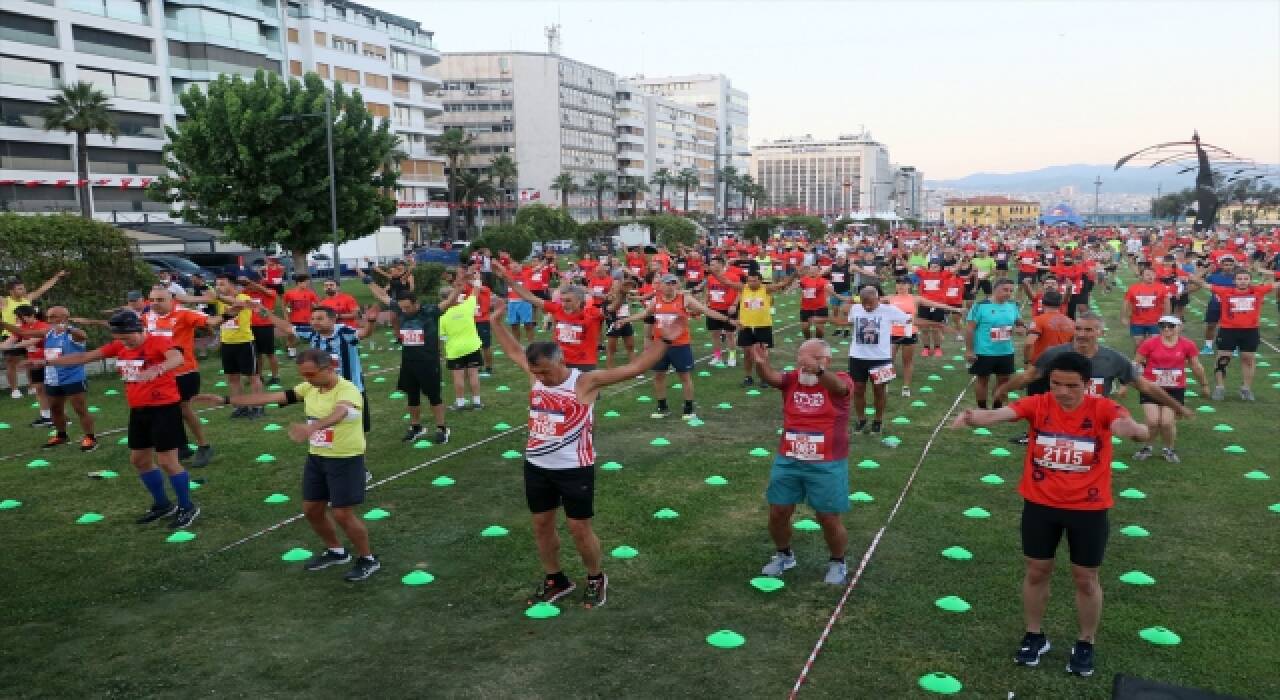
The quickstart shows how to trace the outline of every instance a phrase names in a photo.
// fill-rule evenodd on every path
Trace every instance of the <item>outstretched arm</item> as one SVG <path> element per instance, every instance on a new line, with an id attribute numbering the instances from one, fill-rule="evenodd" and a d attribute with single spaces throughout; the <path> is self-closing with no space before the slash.
<path id="1" fill-rule="evenodd" d="M 1006 422 L 1012 422 L 1018 419 L 1017 414 L 1010 407 L 1004 407 L 997 409 L 966 409 L 953 421 L 951 428 L 956 429 L 968 427 L 983 427 Z"/>
<path id="2" fill-rule="evenodd" d="M 506 307 L 505 300 L 495 297 L 492 305 L 490 316 L 492 334 L 496 339 L 509 359 L 525 372 L 529 374 L 529 367 L 526 359 L 524 347 L 517 341 L 503 322 L 503 317 Z"/>
<path id="3" fill-rule="evenodd" d="M 61 270 L 56 273 L 48 280 L 34 291 L 28 294 L 27 301 L 33 303 L 36 301 L 60 280 L 69 274 L 66 270 Z"/>
<path id="4" fill-rule="evenodd" d="M 767 346 L 762 343 L 758 343 L 749 347 L 748 352 L 757 370 L 759 371 L 761 379 L 768 385 L 775 388 L 781 388 L 782 384 L 782 374 L 772 367 L 769 361 L 769 351 Z"/>
<path id="5" fill-rule="evenodd" d="M 521 281 L 513 278 L 507 270 L 499 266 L 494 268 L 494 274 L 499 278 L 506 281 L 508 289 L 515 292 L 521 299 L 530 303 L 539 310 L 543 309 L 544 301 L 527 290 Z"/>
<path id="6" fill-rule="evenodd" d="M 687 328 L 687 320 L 678 318 L 661 327 L 662 340 L 658 342 L 648 342 L 640 355 L 625 365 L 609 369 L 592 371 L 584 375 L 584 381 L 580 383 L 577 392 L 579 399 L 585 402 L 594 401 L 599 391 L 604 387 L 634 378 L 649 369 L 661 359 L 671 345 L 671 341 L 680 336 Z"/>
<path id="7" fill-rule="evenodd" d="M 1125 415 L 1114 420 L 1110 426 L 1113 434 L 1122 438 L 1127 438 L 1135 442 L 1146 442 L 1150 437 L 1150 433 L 1149 429 L 1145 424 L 1135 421 L 1131 416 Z"/>

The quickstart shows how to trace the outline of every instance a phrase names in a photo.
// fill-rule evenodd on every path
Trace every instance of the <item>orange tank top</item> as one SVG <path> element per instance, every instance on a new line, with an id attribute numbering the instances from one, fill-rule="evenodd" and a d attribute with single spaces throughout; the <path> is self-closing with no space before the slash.
<path id="1" fill-rule="evenodd" d="M 661 339 L 661 327 L 678 318 L 688 319 L 688 313 L 685 307 L 685 298 L 682 292 L 674 300 L 668 301 L 664 300 L 660 294 L 654 298 L 653 312 L 655 319 L 653 334 L 653 339 Z M 671 345 L 679 346 L 690 344 L 690 336 L 687 327 L 682 333 Z"/>
<path id="2" fill-rule="evenodd" d="M 912 337 L 915 333 L 913 322 L 917 312 L 917 304 L 913 295 L 893 295 L 887 298 L 890 303 L 908 315 L 911 319 L 904 323 L 895 322 L 891 326 L 890 333 L 891 337 Z"/>

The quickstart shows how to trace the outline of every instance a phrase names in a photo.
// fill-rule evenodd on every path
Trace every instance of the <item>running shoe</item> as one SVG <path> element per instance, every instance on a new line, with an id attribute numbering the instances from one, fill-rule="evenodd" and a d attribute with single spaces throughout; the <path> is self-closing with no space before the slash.
<path id="1" fill-rule="evenodd" d="M 1049 641 L 1043 633 L 1033 633 L 1027 632 L 1024 636 L 1019 649 L 1015 656 L 1015 662 L 1019 665 L 1033 667 L 1038 666 L 1041 656 L 1051 649 Z"/>
<path id="2" fill-rule="evenodd" d="M 1094 644 L 1083 641 L 1077 641 L 1072 649 L 1069 661 L 1066 667 L 1066 672 L 1083 677 L 1090 677 L 1094 672 Z"/>
<path id="3" fill-rule="evenodd" d="M 192 464 L 192 468 L 203 468 L 207 466 L 211 460 L 213 453 L 213 448 L 209 445 L 198 446 Z"/>
<path id="4" fill-rule="evenodd" d="M 754 386 L 754 381 L 753 377 L 746 377 L 742 382 L 742 387 L 750 387 Z"/>
<path id="5" fill-rule="evenodd" d="M 1240 388 L 1240 396 L 1241 400 L 1251 402 L 1256 401 L 1256 397 L 1250 388 Z"/>
<path id="6" fill-rule="evenodd" d="M 728 354 L 727 367 L 735 367 L 737 363 L 736 360 L 736 351 L 730 351 Z"/>
<path id="7" fill-rule="evenodd" d="M 250 408 L 241 406 L 242 407 L 237 407 L 231 411 L 230 416 L 231 419 L 239 418 L 243 418 L 248 417 Z"/>
<path id="8" fill-rule="evenodd" d="M 19 389 L 12 390 L 10 395 L 12 399 L 22 399 L 24 395 Z"/>
<path id="9" fill-rule="evenodd" d="M 1016 437 L 1008 439 L 1011 444 L 1024 445 L 1024 446 L 1029 444 L 1029 438 L 1026 434 Z"/>
<path id="10" fill-rule="evenodd" d="M 48 439 L 42 446 L 43 449 L 47 449 L 57 447 L 69 443 L 70 441 L 69 437 L 55 435 L 48 438 Z"/>
<path id="11" fill-rule="evenodd" d="M 433 443 L 437 445 L 448 443 L 451 433 L 450 429 L 446 427 L 442 429 L 437 429 L 437 430 L 433 438 Z"/>
<path id="12" fill-rule="evenodd" d="M 878 435 L 882 433 L 882 421 L 878 420 L 872 420 L 869 433 L 873 435 Z"/>
<path id="13" fill-rule="evenodd" d="M 186 443 L 180 446 L 178 451 L 180 460 L 185 460 L 189 459 L 195 455 L 195 451 L 190 448 Z"/>
<path id="14" fill-rule="evenodd" d="M 863 432 L 867 429 L 868 422 L 866 419 L 859 419 L 855 427 L 854 432 Z"/>
<path id="15" fill-rule="evenodd" d="M 99 444 L 96 438 L 88 436 L 84 436 L 79 443 L 79 448 L 81 452 L 90 452 L 94 451 L 98 448 Z"/>
<path id="16" fill-rule="evenodd" d="M 471 406 L 473 410 L 483 410 L 484 406 L 480 400 L 473 400 Z"/>
<path id="17" fill-rule="evenodd" d="M 1220 386 L 1215 386 L 1211 393 L 1211 399 L 1215 401 L 1222 401 L 1225 397 L 1225 391 L 1224 387 Z"/>
<path id="18" fill-rule="evenodd" d="M 271 376 L 266 383 L 267 386 L 280 386 L 281 382 L 277 376 Z"/>
<path id="19" fill-rule="evenodd" d="M 48 427 L 53 425 L 51 418 L 43 416 L 39 416 L 34 420 L 30 423 L 30 427 Z"/>
<path id="20" fill-rule="evenodd" d="M 1170 463 L 1180 463 L 1181 459 L 1177 453 L 1173 448 L 1164 448 L 1162 451 L 1162 455 L 1165 460 Z"/>
<path id="21" fill-rule="evenodd" d="M 425 429 L 420 425 L 415 426 L 410 426 L 402 438 L 402 442 L 413 442 L 426 433 Z"/>
<path id="22" fill-rule="evenodd" d="M 152 506 L 140 517 L 135 522 L 138 524 L 147 524 L 176 513 L 178 507 L 174 504 L 171 503 L 167 504 L 156 504 Z"/>
<path id="23" fill-rule="evenodd" d="M 943 357 L 943 350 L 939 347 L 938 347 L 934 349 L 934 357 L 939 358 Z"/>
<path id="24" fill-rule="evenodd" d="M 848 572 L 846 563 L 843 561 L 829 561 L 827 571 L 824 577 L 824 583 L 832 585 L 843 585 L 846 581 Z"/>
<path id="25" fill-rule="evenodd" d="M 554 579 L 544 578 L 538 585 L 528 602 L 530 605 L 538 603 L 553 603 L 567 595 L 576 589 L 576 585 L 572 581 L 566 580 L 564 585 L 557 584 Z"/>
<path id="26" fill-rule="evenodd" d="M 907 398 L 911 397 L 911 389 L 907 386 L 903 386 L 901 390 L 901 396 Z"/>
<path id="27" fill-rule="evenodd" d="M 683 421 L 694 421 L 699 420 L 695 412 L 690 411 L 688 412 L 684 412 L 681 417 Z"/>
<path id="28" fill-rule="evenodd" d="M 921 357 L 929 357 L 931 354 L 931 349 L 927 347 L 926 347 L 921 350 Z"/>
<path id="29" fill-rule="evenodd" d="M 1151 446 L 1147 445 L 1142 448 L 1133 454 L 1133 459 L 1140 461 L 1150 458 L 1153 454 L 1153 450 Z"/>
<path id="30" fill-rule="evenodd" d="M 786 571 L 796 566 L 797 562 L 794 554 L 785 554 L 781 552 L 775 552 L 768 563 L 761 570 L 761 574 L 769 576 L 780 576 Z"/>
<path id="31" fill-rule="evenodd" d="M 607 595 L 608 581 L 607 574 L 602 573 L 600 579 L 587 578 L 586 587 L 584 594 L 583 604 L 585 608 L 591 609 L 600 607 L 605 605 L 607 601 Z"/>
<path id="32" fill-rule="evenodd" d="M 671 413 L 668 408 L 659 408 L 650 414 L 650 417 L 654 419 L 661 419 L 669 417 Z"/>
<path id="33" fill-rule="evenodd" d="M 1213 355 L 1214 353 L 1213 348 L 1209 345 L 1205 345 L 1201 350 L 1201 355 Z"/>
<path id="34" fill-rule="evenodd" d="M 365 580 L 378 571 L 381 567 L 380 562 L 373 556 L 367 557 L 358 557 L 353 568 L 344 575 L 344 580 L 348 582 L 357 582 Z"/>
<path id="35" fill-rule="evenodd" d="M 340 554 L 326 548 L 322 553 L 314 556 L 304 564 L 305 571 L 317 571 L 325 569 L 331 566 L 345 564 L 351 561 L 352 557 L 349 552 L 344 551 Z"/>
<path id="36" fill-rule="evenodd" d="M 179 507 L 175 513 L 173 520 L 169 525 L 170 529 L 186 529 L 192 524 L 201 513 L 200 507 L 193 503 L 190 508 L 183 508 Z"/>

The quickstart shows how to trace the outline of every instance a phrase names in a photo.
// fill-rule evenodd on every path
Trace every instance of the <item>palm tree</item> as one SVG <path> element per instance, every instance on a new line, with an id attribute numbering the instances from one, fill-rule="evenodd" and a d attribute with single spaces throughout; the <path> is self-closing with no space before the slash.
<path id="1" fill-rule="evenodd" d="M 596 197 L 597 216 L 597 220 L 604 220 L 603 209 L 603 197 L 605 192 L 615 188 L 609 174 L 604 172 L 596 172 L 590 177 L 586 183 L 586 187 L 595 193 Z"/>
<path id="2" fill-rule="evenodd" d="M 753 219 L 757 217 L 758 206 L 761 200 L 767 200 L 768 192 L 761 184 L 756 183 L 752 187 L 748 197 L 752 200 L 752 208 L 751 215 Z"/>
<path id="3" fill-rule="evenodd" d="M 643 181 L 638 178 L 629 178 L 618 184 L 617 190 L 619 195 L 628 195 L 631 201 L 630 214 L 633 219 L 637 217 L 637 207 L 639 194 L 650 191 L 648 187 Z"/>
<path id="4" fill-rule="evenodd" d="M 683 210 L 687 216 L 689 209 L 689 197 L 690 189 L 699 186 L 700 182 L 698 174 L 696 170 L 692 168 L 684 168 L 676 177 L 675 185 L 683 188 Z"/>
<path id="5" fill-rule="evenodd" d="M 737 186 L 738 175 L 736 167 L 731 165 L 725 165 L 720 172 L 720 179 L 724 184 L 724 195 L 723 199 L 724 207 L 724 221 L 730 220 L 731 196 L 731 192 Z"/>
<path id="6" fill-rule="evenodd" d="M 92 212 L 90 197 L 87 137 L 89 133 L 96 132 L 111 137 L 114 143 L 121 133 L 108 112 L 110 105 L 108 96 L 91 83 L 82 81 L 71 85 L 64 85 L 59 93 L 53 96 L 52 104 L 41 112 L 45 131 L 59 130 L 76 134 L 77 174 L 81 213 L 84 218 L 91 218 Z"/>
<path id="7" fill-rule="evenodd" d="M 550 189 L 560 191 L 561 201 L 561 208 L 567 212 L 569 208 L 569 198 L 570 194 L 577 192 L 579 188 L 571 173 L 567 172 L 562 172 L 551 182 Z"/>
<path id="8" fill-rule="evenodd" d="M 468 170 L 459 174 L 456 179 L 456 184 L 465 213 L 466 231 L 471 232 L 474 227 L 475 214 L 481 201 L 489 201 L 497 197 L 498 191 L 494 186 L 492 180 L 478 172 Z"/>
<path id="9" fill-rule="evenodd" d="M 746 201 L 753 190 L 756 184 L 753 177 L 749 174 L 744 174 L 738 178 L 736 185 L 739 192 L 739 202 L 740 220 L 745 220 Z"/>
<path id="10" fill-rule="evenodd" d="M 499 216 L 500 221 L 505 220 L 506 202 L 509 192 L 508 184 L 516 180 L 518 173 L 517 163 L 508 154 L 502 154 L 495 157 L 490 164 L 489 171 L 491 178 L 496 181 L 503 207 L 500 211 Z M 518 198 L 513 198 L 513 202 L 518 205 Z"/>
<path id="11" fill-rule="evenodd" d="M 668 185 L 674 185 L 677 178 L 669 169 L 664 167 L 655 171 L 651 177 L 649 184 L 658 187 L 658 202 L 659 212 L 665 211 L 665 190 Z"/>
<path id="12" fill-rule="evenodd" d="M 447 180 L 449 205 L 448 234 L 450 238 L 456 239 L 456 224 L 455 209 L 458 202 L 457 187 L 459 175 L 459 165 L 472 153 L 472 138 L 462 128 L 449 128 L 444 130 L 441 136 L 436 142 L 434 146 L 436 153 L 445 157 L 449 165 L 449 171 Z"/>

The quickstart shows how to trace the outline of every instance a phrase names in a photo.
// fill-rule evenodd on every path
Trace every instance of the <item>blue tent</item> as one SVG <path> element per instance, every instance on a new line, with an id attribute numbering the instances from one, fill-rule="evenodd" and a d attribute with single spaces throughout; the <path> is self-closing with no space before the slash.
<path id="1" fill-rule="evenodd" d="M 1056 205 L 1043 212 L 1039 218 L 1040 225 L 1056 226 L 1061 225 L 1080 226 L 1084 226 L 1085 220 L 1068 204 L 1064 202 Z"/>

